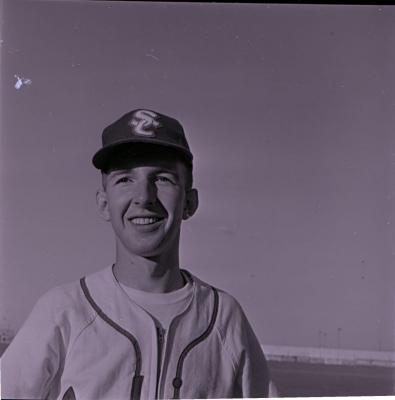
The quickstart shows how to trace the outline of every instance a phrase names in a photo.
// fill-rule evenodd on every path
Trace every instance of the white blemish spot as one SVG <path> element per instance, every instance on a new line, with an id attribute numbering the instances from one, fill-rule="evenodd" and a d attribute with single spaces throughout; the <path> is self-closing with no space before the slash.
<path id="1" fill-rule="evenodd" d="M 151 57 L 158 61 L 159 61 L 159 58 L 153 55 L 154 54 L 147 53 L 146 55 L 147 57 Z"/>
<path id="2" fill-rule="evenodd" d="M 14 76 L 17 80 L 14 86 L 16 90 L 22 89 L 20 88 L 24 85 L 31 85 L 32 81 L 32 80 L 27 78 L 21 77 L 15 74 Z"/>

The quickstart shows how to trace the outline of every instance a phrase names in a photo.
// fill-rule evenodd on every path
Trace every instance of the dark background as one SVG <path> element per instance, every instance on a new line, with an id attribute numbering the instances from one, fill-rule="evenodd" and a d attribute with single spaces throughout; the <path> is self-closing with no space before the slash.
<path id="1" fill-rule="evenodd" d="M 195 156 L 195 183 L 200 192 L 200 210 L 183 228 L 181 262 L 196 275 L 232 293 L 240 301 L 263 345 L 394 351 L 394 150 L 393 136 L 395 101 L 393 81 L 395 9 L 389 6 L 173 3 L 5 0 L 1 4 L 1 115 L 0 172 L 1 186 L 0 331 L 17 331 L 40 295 L 50 288 L 104 267 L 112 262 L 114 242 L 110 226 L 101 221 L 95 209 L 95 192 L 101 180 L 89 161 L 99 147 L 101 131 L 105 126 L 132 108 L 150 108 L 176 117 L 183 123 Z M 17 74 L 22 80 L 22 86 L 16 90 Z"/>

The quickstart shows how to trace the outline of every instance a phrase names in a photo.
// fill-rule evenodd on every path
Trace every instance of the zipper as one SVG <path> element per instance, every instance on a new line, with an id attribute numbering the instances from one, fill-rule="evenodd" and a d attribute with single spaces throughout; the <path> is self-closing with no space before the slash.
<path id="1" fill-rule="evenodd" d="M 158 325 L 156 326 L 157 336 L 158 347 L 157 354 L 158 352 L 157 363 L 157 377 L 156 388 L 155 397 L 157 400 L 159 393 L 159 388 L 161 372 L 162 357 L 163 347 L 164 342 L 165 330 L 163 329 Z"/>

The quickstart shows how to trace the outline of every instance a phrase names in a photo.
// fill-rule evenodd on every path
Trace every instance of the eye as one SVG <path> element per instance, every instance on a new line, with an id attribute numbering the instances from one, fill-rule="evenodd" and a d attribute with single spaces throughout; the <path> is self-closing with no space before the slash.
<path id="1" fill-rule="evenodd" d="M 126 176 L 122 177 L 121 177 L 115 181 L 115 184 L 126 183 L 130 182 L 131 180 L 131 178 Z"/>
<path id="2" fill-rule="evenodd" d="M 170 183 L 175 184 L 174 179 L 170 179 L 172 178 L 165 176 L 161 175 L 156 177 L 156 180 L 162 183 Z"/>

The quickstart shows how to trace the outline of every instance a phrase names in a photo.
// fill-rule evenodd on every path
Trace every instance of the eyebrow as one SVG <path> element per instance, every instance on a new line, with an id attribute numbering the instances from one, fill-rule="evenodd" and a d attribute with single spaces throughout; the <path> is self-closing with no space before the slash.
<path id="1" fill-rule="evenodd" d="M 126 170 L 117 170 L 109 171 L 107 174 L 108 178 L 110 179 L 119 175 L 126 174 L 130 172 L 131 171 L 124 169 Z"/>
<path id="2" fill-rule="evenodd" d="M 164 173 L 166 173 L 174 175 L 178 177 L 180 175 L 178 170 L 174 168 L 161 167 L 157 167 L 159 168 L 150 171 L 150 175 Z M 108 172 L 108 176 L 110 178 L 115 177 L 124 174 L 131 174 L 133 171 L 133 169 L 119 169 Z"/>
<path id="3" fill-rule="evenodd" d="M 179 175 L 178 170 L 174 169 L 166 168 L 161 167 L 160 169 L 159 167 L 157 171 L 153 171 L 153 173 L 168 173 L 173 174 L 178 176 Z"/>

